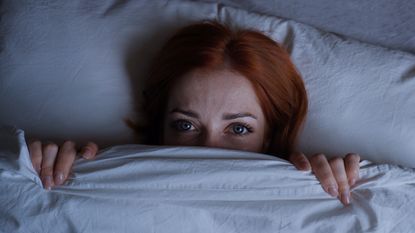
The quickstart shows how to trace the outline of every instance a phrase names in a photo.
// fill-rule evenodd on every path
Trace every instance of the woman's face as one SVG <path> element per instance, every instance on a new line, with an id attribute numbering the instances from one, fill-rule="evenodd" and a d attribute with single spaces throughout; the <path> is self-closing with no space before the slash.
<path id="1" fill-rule="evenodd" d="M 223 69 L 204 72 L 200 70 L 195 70 L 181 77 L 172 89 L 169 96 L 166 114 L 164 119 L 163 143 L 167 145 L 198 146 L 203 146 L 242 150 L 257 152 L 264 152 L 268 146 L 268 141 L 265 137 L 266 131 L 266 124 L 265 117 L 258 100 L 252 85 L 246 78 L 238 73 Z"/>

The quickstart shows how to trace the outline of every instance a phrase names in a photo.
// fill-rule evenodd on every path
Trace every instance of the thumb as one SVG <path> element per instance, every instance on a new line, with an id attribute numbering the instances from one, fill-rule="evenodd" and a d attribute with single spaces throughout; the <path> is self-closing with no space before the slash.
<path id="1" fill-rule="evenodd" d="M 83 147 L 81 151 L 81 155 L 86 159 L 94 159 L 99 149 L 97 144 L 93 142 L 88 142 L 86 146 Z"/>

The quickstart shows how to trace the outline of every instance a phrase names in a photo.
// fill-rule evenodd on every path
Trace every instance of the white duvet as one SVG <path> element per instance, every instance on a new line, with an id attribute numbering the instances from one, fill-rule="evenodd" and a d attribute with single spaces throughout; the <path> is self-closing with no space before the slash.
<path id="1" fill-rule="evenodd" d="M 95 161 L 78 160 L 73 167 L 73 173 L 66 185 L 47 191 L 42 188 L 41 182 L 31 165 L 23 131 L 8 128 L 0 132 L 0 232 L 184 232 L 239 232 L 320 232 L 415 232 L 415 170 L 387 164 L 376 165 L 363 160 L 361 164 L 361 179 L 352 189 L 352 204 L 346 207 L 323 191 L 319 183 L 311 172 L 300 172 L 287 162 L 268 155 L 227 150 L 183 147 L 158 147 L 138 145 L 115 146 L 101 151 Z"/>

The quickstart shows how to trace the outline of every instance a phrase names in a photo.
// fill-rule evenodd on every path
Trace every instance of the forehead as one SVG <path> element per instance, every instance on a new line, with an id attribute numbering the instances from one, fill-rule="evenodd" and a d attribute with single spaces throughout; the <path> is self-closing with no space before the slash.
<path id="1" fill-rule="evenodd" d="M 214 114 L 221 114 L 227 112 L 250 112 L 262 116 L 262 111 L 260 107 L 258 99 L 252 84 L 247 78 L 237 72 L 224 69 L 207 71 L 205 70 L 197 70 L 190 72 L 179 79 L 171 91 L 169 97 L 169 102 L 168 106 L 170 109 L 178 107 L 196 111 L 210 117 Z"/>

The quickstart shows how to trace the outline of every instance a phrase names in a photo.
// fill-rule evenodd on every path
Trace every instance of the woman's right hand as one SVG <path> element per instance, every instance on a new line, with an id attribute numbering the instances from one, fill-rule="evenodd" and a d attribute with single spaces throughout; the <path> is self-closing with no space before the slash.
<path id="1" fill-rule="evenodd" d="M 358 154 L 352 153 L 347 154 L 344 158 L 340 157 L 335 157 L 328 160 L 324 154 L 319 153 L 312 156 L 308 159 L 302 152 L 295 152 L 290 155 L 290 160 L 298 170 L 312 170 L 321 184 L 324 190 L 333 197 L 338 197 L 341 202 L 347 206 L 350 202 L 350 187 L 354 185 L 359 178 L 359 168 L 360 157 Z"/>
<path id="2" fill-rule="evenodd" d="M 47 142 L 42 144 L 42 142 L 38 140 L 31 140 L 28 145 L 31 160 L 34 168 L 39 175 L 45 189 L 50 190 L 54 186 L 63 184 L 68 177 L 77 154 L 76 145 L 73 141 L 65 141 L 60 147 L 56 144 L 52 142 Z M 80 153 L 84 159 L 94 159 L 98 151 L 98 145 L 92 142 L 89 142 L 81 149 Z"/>

